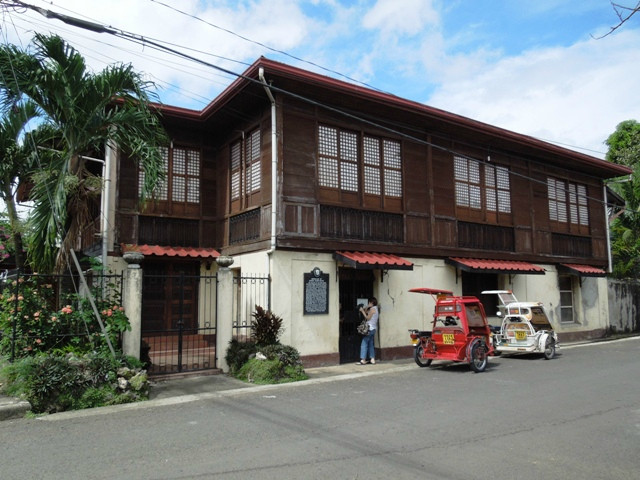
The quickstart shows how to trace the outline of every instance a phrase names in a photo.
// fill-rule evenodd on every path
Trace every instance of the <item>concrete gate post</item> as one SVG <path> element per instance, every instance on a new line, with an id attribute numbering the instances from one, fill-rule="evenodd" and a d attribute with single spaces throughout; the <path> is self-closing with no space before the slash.
<path id="1" fill-rule="evenodd" d="M 142 292 L 142 283 L 143 271 L 140 265 L 144 258 L 143 254 L 139 252 L 127 252 L 122 256 L 128 265 L 125 281 L 123 296 L 123 305 L 131 326 L 131 330 L 123 333 L 123 354 L 140 359 L 141 332 Z"/>
<path id="2" fill-rule="evenodd" d="M 229 267 L 233 262 L 233 258 L 226 256 L 219 256 L 216 260 L 218 267 L 217 277 L 218 283 L 217 302 L 216 352 L 217 362 L 217 366 L 225 372 L 229 372 L 229 367 L 224 358 L 230 341 L 232 340 L 233 333 L 232 329 L 233 321 L 233 274 Z"/>

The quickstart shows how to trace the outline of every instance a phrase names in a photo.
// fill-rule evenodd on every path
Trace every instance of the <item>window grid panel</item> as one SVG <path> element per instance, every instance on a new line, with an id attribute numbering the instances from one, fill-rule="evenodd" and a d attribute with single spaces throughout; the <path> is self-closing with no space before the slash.
<path id="1" fill-rule="evenodd" d="M 469 200 L 471 208 L 480 209 L 481 207 L 481 190 L 479 186 L 475 185 L 469 185 Z"/>
<path id="2" fill-rule="evenodd" d="M 340 188 L 346 191 L 358 192 L 358 179 L 357 164 L 344 162 L 341 164 L 340 179 Z"/>
<path id="3" fill-rule="evenodd" d="M 333 158 L 319 157 L 319 170 L 318 174 L 319 178 L 319 185 L 324 187 L 333 188 L 338 188 L 339 184 L 338 179 L 338 160 Z"/>
<path id="4" fill-rule="evenodd" d="M 185 181 L 185 177 L 181 177 L 175 176 L 172 183 L 172 201 L 177 202 L 184 202 L 186 193 Z"/>
<path id="5" fill-rule="evenodd" d="M 186 201 L 189 203 L 199 203 L 200 199 L 199 190 L 199 178 L 187 178 L 187 194 Z"/>
<path id="6" fill-rule="evenodd" d="M 486 209 L 489 211 L 495 212 L 497 209 L 497 192 L 495 189 L 491 188 L 487 188 L 485 192 Z"/>
<path id="7" fill-rule="evenodd" d="M 498 190 L 498 211 L 501 213 L 511 213 L 510 192 L 502 190 Z"/>
<path id="8" fill-rule="evenodd" d="M 480 184 L 480 167 L 479 162 L 471 160 L 469 160 L 469 182 L 475 184 Z"/>
<path id="9" fill-rule="evenodd" d="M 370 137 L 364 137 L 364 161 L 365 165 L 380 166 L 380 147 L 378 139 Z"/>
<path id="10" fill-rule="evenodd" d="M 468 184 L 464 183 L 456 183 L 455 189 L 456 193 L 456 204 L 465 207 L 469 207 L 469 188 Z"/>
<path id="11" fill-rule="evenodd" d="M 320 125 L 319 128 L 319 154 L 324 156 L 328 156 L 337 157 L 337 129 Z"/>
<path id="12" fill-rule="evenodd" d="M 388 140 L 383 140 L 384 166 L 388 168 L 401 170 L 402 164 L 400 142 Z"/>
<path id="13" fill-rule="evenodd" d="M 365 166 L 364 171 L 364 178 L 365 186 L 364 184 L 365 194 L 380 195 L 380 169 L 368 166 Z"/>
<path id="14" fill-rule="evenodd" d="M 349 161 L 357 162 L 358 157 L 357 146 L 357 135 L 351 132 L 340 131 L 340 155 L 341 159 Z"/>
<path id="15" fill-rule="evenodd" d="M 399 198 L 402 197 L 402 176 L 400 171 L 393 170 L 389 170 L 385 169 L 384 187 L 386 196 Z"/>
<path id="16" fill-rule="evenodd" d="M 186 171 L 185 165 L 186 163 L 186 154 L 185 150 L 177 148 L 173 148 L 173 175 L 185 175 Z"/>
<path id="17" fill-rule="evenodd" d="M 467 160 L 461 157 L 454 157 L 454 165 L 455 179 L 461 181 L 468 181 L 468 175 Z"/>

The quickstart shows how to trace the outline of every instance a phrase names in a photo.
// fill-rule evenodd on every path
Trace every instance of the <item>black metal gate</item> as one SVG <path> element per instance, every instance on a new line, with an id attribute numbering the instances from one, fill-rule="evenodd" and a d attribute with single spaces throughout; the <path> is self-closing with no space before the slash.
<path id="1" fill-rule="evenodd" d="M 255 311 L 256 305 L 268 310 L 271 308 L 270 285 L 271 280 L 269 276 L 254 275 L 242 275 L 238 274 L 233 277 L 233 338 L 240 341 L 248 341 L 251 336 L 251 331 L 252 315 Z"/>
<path id="2" fill-rule="evenodd" d="M 148 371 L 150 375 L 180 373 L 217 368 L 216 357 L 217 307 L 217 275 L 188 275 L 183 273 L 172 275 L 149 273 L 146 268 L 143 277 L 142 320 L 142 337 L 141 360 L 148 362 Z"/>

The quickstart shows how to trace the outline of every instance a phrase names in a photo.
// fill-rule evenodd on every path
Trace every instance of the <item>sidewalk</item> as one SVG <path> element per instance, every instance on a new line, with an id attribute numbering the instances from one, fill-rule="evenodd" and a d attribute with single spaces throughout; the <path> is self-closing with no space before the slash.
<path id="1" fill-rule="evenodd" d="M 150 400 L 165 399 L 187 395 L 194 395 L 234 390 L 253 389 L 267 387 L 274 387 L 274 385 L 256 385 L 238 380 L 223 373 L 214 374 L 164 379 L 152 382 L 152 388 L 150 394 Z M 371 365 L 358 366 L 354 363 L 304 369 L 310 379 L 305 381 L 288 384 L 280 384 L 276 386 L 324 382 L 322 381 L 336 380 L 340 377 L 346 379 L 355 376 L 365 376 L 379 374 L 399 369 L 415 366 L 413 358 L 405 358 L 396 360 L 381 362 Z"/>
<path id="2" fill-rule="evenodd" d="M 106 414 L 123 409 L 132 409 L 183 403 L 200 399 L 221 397 L 258 391 L 269 391 L 279 388 L 293 388 L 310 384 L 342 380 L 359 377 L 370 376 L 416 368 L 413 357 L 387 361 L 380 361 L 373 365 L 360 366 L 353 363 L 305 369 L 309 379 L 304 381 L 281 384 L 259 385 L 244 382 L 223 373 L 213 373 L 198 372 L 180 377 L 175 376 L 162 379 L 152 379 L 149 400 L 140 402 L 108 407 L 64 412 L 38 418 L 45 420 L 60 420 L 74 416 L 84 416 Z M 28 402 L 0 395 L 0 421 L 24 417 L 30 406 Z M 640 337 L 636 335 L 623 335 L 606 339 L 561 343 L 560 350 L 608 341 L 612 341 L 636 338 Z"/>

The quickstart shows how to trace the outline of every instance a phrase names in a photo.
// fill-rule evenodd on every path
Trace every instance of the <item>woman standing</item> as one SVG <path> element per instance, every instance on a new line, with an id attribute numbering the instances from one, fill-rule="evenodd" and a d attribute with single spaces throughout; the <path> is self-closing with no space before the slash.
<path id="1" fill-rule="evenodd" d="M 375 364 L 374 338 L 378 325 L 379 313 L 377 304 L 377 300 L 374 296 L 368 299 L 368 304 L 366 308 L 362 307 L 361 306 L 360 311 L 364 316 L 369 326 L 369 331 L 367 335 L 362 338 L 361 344 L 360 361 L 356 365 L 364 365 L 368 363 L 366 358 L 370 358 L 370 363 Z"/>

